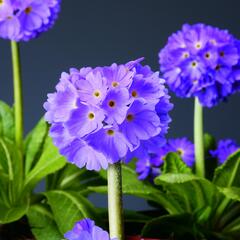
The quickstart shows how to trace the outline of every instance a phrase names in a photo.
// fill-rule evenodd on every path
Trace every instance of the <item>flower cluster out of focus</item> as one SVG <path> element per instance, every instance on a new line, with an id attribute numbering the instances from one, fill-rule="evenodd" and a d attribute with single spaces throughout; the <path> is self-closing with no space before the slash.
<path id="1" fill-rule="evenodd" d="M 17 41 L 27 41 L 33 38 L 36 38 L 39 34 L 48 30 L 54 23 L 58 15 L 60 8 L 60 0 L 0 0 L 0 37 L 6 39 Z"/>
<path id="2" fill-rule="evenodd" d="M 240 51 L 239 41 L 229 34 L 227 30 L 223 30 L 202 24 L 189 25 L 185 24 L 181 30 L 169 37 L 167 45 L 161 50 L 159 54 L 161 69 L 168 84 L 171 89 L 178 97 L 197 97 L 203 106 L 211 107 L 224 100 L 239 89 L 240 77 L 239 67 Z"/>
<path id="3" fill-rule="evenodd" d="M 105 231 L 99 227 L 95 225 L 95 222 L 90 219 L 83 219 L 75 224 L 72 230 L 71 230 L 64 235 L 64 237 L 68 240 L 110 240 L 109 234 Z M 116 239 L 111 239 L 114 240 L 118 240 Z"/>
<path id="4" fill-rule="evenodd" d="M 166 144 L 159 148 L 157 145 L 154 145 L 150 142 L 148 142 L 137 150 L 135 156 L 138 160 L 136 164 L 136 171 L 139 175 L 139 180 L 143 180 L 147 178 L 153 179 L 157 176 L 161 174 L 161 168 L 164 162 L 164 159 L 168 153 L 173 152 L 178 153 L 187 166 L 191 167 L 195 164 L 194 148 L 194 144 L 186 138 L 169 139 Z"/>
<path id="5" fill-rule="evenodd" d="M 234 140 L 230 139 L 223 139 L 218 142 L 217 149 L 209 151 L 212 156 L 217 158 L 219 164 L 221 164 L 225 162 L 228 158 L 229 156 L 235 152 L 240 149 L 240 146 Z"/>
<path id="6" fill-rule="evenodd" d="M 159 78 L 159 73 L 151 70 L 149 66 L 142 66 L 139 62 L 143 59 L 139 59 L 122 65 L 112 64 L 111 66 L 103 67 L 75 69 L 70 69 L 70 73 L 63 73 L 59 82 L 56 87 L 56 92 L 48 95 L 48 100 L 44 105 L 46 112 L 45 118 L 51 125 L 50 134 L 53 139 L 54 144 L 60 149 L 60 153 L 65 156 L 70 162 L 75 164 L 80 168 L 85 167 L 89 170 L 99 170 L 102 168 L 106 169 L 109 163 L 115 163 L 128 156 L 148 140 L 153 138 L 153 141 L 158 143 L 157 147 L 163 145 L 170 120 L 168 113 L 172 108 L 163 79 Z"/>
<path id="7" fill-rule="evenodd" d="M 154 145 L 152 141 L 146 141 L 146 144 L 142 144 L 140 148 L 135 151 L 133 155 L 137 158 L 136 167 L 136 171 L 139 175 L 138 179 L 143 180 L 148 179 L 152 181 L 153 179 L 161 174 L 161 167 L 163 166 L 164 160 L 168 153 L 173 152 L 177 153 L 185 163 L 189 167 L 194 167 L 195 161 L 194 144 L 185 137 L 182 138 L 170 139 L 162 146 L 158 148 L 158 145 Z M 239 150 L 240 150 L 240 146 L 234 140 L 230 139 L 223 139 L 218 142 L 216 149 L 209 150 L 210 155 L 214 158 L 216 158 L 219 165 L 224 163 L 230 156 L 230 155 Z"/>

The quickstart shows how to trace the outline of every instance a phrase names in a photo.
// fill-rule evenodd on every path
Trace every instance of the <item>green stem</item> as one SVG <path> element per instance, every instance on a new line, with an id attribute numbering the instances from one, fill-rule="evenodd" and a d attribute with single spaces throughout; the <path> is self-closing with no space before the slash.
<path id="1" fill-rule="evenodd" d="M 12 59 L 13 70 L 14 88 L 14 103 L 15 123 L 15 138 L 16 144 L 22 155 L 23 149 L 23 105 L 22 88 L 21 73 L 20 54 L 19 50 L 19 46 L 17 42 L 11 41 Z"/>
<path id="2" fill-rule="evenodd" d="M 205 176 L 205 172 L 204 153 L 204 144 L 203 125 L 203 109 L 197 98 L 195 98 L 194 120 L 194 136 L 195 150 L 196 170 L 196 174 L 201 177 L 203 177 Z"/>
<path id="3" fill-rule="evenodd" d="M 114 163 L 116 164 L 109 165 L 108 172 L 108 203 L 109 221 L 109 225 L 110 237 L 112 238 L 116 238 L 119 240 L 123 240 L 124 238 L 123 223 L 123 216 L 122 195 L 122 178 L 121 167 L 121 163 Z"/>

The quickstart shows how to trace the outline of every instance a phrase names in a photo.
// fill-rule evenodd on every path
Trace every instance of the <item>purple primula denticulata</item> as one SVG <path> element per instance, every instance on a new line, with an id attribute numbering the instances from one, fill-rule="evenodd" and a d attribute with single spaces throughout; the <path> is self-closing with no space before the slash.
<path id="1" fill-rule="evenodd" d="M 210 154 L 218 159 L 218 163 L 221 164 L 222 164 L 227 160 L 229 156 L 235 152 L 240 149 L 240 145 L 237 144 L 236 141 L 235 141 L 231 139 L 222 139 L 224 140 L 220 140 L 218 143 L 217 149 L 213 150 L 210 150 Z"/>
<path id="2" fill-rule="evenodd" d="M 78 222 L 74 225 L 73 229 L 64 234 L 64 237 L 68 240 L 118 240 L 116 239 L 110 239 L 109 233 L 105 231 L 99 227 L 94 224 L 96 223 L 92 220 L 87 218 L 88 219 L 84 219 Z"/>
<path id="3" fill-rule="evenodd" d="M 194 144 L 186 138 L 169 139 L 163 143 L 163 139 L 158 137 L 153 138 L 149 141 L 144 141 L 138 149 L 132 153 L 127 157 L 131 157 L 135 156 L 138 160 L 136 164 L 136 172 L 138 173 L 140 181 L 147 178 L 152 181 L 156 177 L 161 174 L 161 167 L 164 163 L 164 159 L 168 153 L 173 152 L 178 153 L 187 166 L 191 167 L 195 164 L 194 149 Z"/>
<path id="4" fill-rule="evenodd" d="M 108 164 L 112 164 L 122 160 L 129 161 L 129 156 L 143 144 L 150 140 L 154 146 L 152 139 L 157 139 L 156 142 L 160 144 L 164 143 L 170 119 L 168 112 L 172 109 L 172 105 L 169 101 L 170 98 L 164 84 L 164 80 L 160 78 L 158 73 L 153 71 L 147 66 L 143 66 L 139 63 L 144 59 L 138 59 L 125 64 L 118 65 L 114 63 L 110 66 L 91 68 L 83 68 L 79 70 L 71 68 L 69 73 L 62 73 L 60 80 L 56 87 L 56 92 L 48 95 L 48 99 L 44 106 L 46 110 L 45 119 L 51 124 L 50 133 L 54 143 L 59 149 L 60 153 L 66 157 L 68 161 L 74 164 L 80 168 L 85 167 L 89 170 L 98 170 L 107 168 Z"/>
<path id="5" fill-rule="evenodd" d="M 172 91 L 176 93 L 177 96 L 185 98 L 193 97 L 197 97 L 203 106 L 210 107 L 217 105 L 221 101 L 225 100 L 229 96 L 239 89 L 240 83 L 240 66 L 239 62 L 240 58 L 240 46 L 239 41 L 229 34 L 227 30 L 223 30 L 210 26 L 202 24 L 188 25 L 188 24 L 183 25 L 182 30 L 175 33 L 170 36 L 167 45 L 159 52 L 159 61 L 161 70 L 166 81 Z"/>
<path id="6" fill-rule="evenodd" d="M 29 40 L 37 37 L 38 35 L 52 27 L 57 17 L 60 10 L 60 4 L 61 0 L 2 0 L 0 3 L 0 37 L 6 39 L 17 41 L 29 41 Z"/>

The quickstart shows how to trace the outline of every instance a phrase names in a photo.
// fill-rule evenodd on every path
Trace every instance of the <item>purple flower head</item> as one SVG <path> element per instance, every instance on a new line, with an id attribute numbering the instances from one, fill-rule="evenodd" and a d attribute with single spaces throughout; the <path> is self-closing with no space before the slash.
<path id="1" fill-rule="evenodd" d="M 194 165 L 195 161 L 194 148 L 194 144 L 186 138 L 185 137 L 183 138 L 169 139 L 166 146 L 167 152 L 174 152 L 178 153 L 184 162 L 190 167 L 191 167 Z"/>
<path id="2" fill-rule="evenodd" d="M 99 227 L 95 225 L 95 222 L 90 219 L 83 219 L 75 224 L 72 230 L 64 234 L 64 237 L 68 240 L 111 240 L 108 233 Z"/>
<path id="3" fill-rule="evenodd" d="M 164 81 L 158 77 L 158 73 L 153 73 L 148 66 L 141 66 L 139 62 L 143 59 L 129 62 L 125 65 L 120 65 L 114 64 L 108 67 L 85 68 L 79 69 L 71 68 L 69 73 L 62 73 L 60 80 L 56 87 L 56 92 L 48 95 L 48 99 L 44 106 L 46 111 L 45 118 L 51 125 L 50 134 L 54 143 L 59 149 L 60 153 L 66 157 L 68 161 L 80 167 L 85 167 L 90 170 L 99 170 L 102 168 L 106 169 L 108 165 L 123 160 L 127 161 L 132 152 L 142 145 L 149 144 L 149 150 L 155 148 L 155 144 L 161 144 L 165 142 L 165 138 L 170 120 L 168 113 L 172 108 L 166 88 L 164 86 Z M 139 96 L 135 97 L 131 96 L 132 86 L 136 86 Z"/>
<path id="4" fill-rule="evenodd" d="M 11 40 L 18 41 L 27 41 L 31 39 L 36 37 L 43 32 L 47 31 L 54 23 L 60 10 L 60 0 L 5 0 L 0 1 L 0 37 Z"/>
<path id="5" fill-rule="evenodd" d="M 217 149 L 215 150 L 210 150 L 210 153 L 212 156 L 217 158 L 219 163 L 220 164 L 224 163 L 228 158 L 229 156 L 235 152 L 240 149 L 240 147 L 234 140 L 230 139 L 223 139 L 225 140 L 220 140 L 218 143 Z"/>
<path id="6" fill-rule="evenodd" d="M 223 30 L 202 24 L 189 25 L 185 24 L 181 30 L 169 37 L 167 45 L 161 50 L 159 54 L 161 69 L 168 85 L 173 92 L 180 97 L 198 97 L 198 98 L 203 106 L 211 107 L 216 105 L 221 101 L 225 100 L 228 96 L 232 94 L 237 90 L 235 86 L 238 81 L 235 73 L 239 67 L 240 53 L 238 44 L 235 38 L 225 30 Z"/>

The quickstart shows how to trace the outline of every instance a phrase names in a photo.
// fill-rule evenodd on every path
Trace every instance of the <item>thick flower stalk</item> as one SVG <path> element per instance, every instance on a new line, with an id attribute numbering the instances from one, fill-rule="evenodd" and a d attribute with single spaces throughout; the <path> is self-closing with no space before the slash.
<path id="1" fill-rule="evenodd" d="M 224 139 L 219 141 L 216 149 L 214 150 L 210 150 L 210 155 L 211 153 L 212 157 L 216 157 L 218 159 L 218 163 L 221 164 L 222 164 L 227 160 L 229 156 L 235 152 L 240 149 L 240 146 L 234 140 L 230 139 Z"/>
<path id="2" fill-rule="evenodd" d="M 223 30 L 202 24 L 189 25 L 185 24 L 181 30 L 169 37 L 167 45 L 159 52 L 159 62 L 161 65 L 161 70 L 171 90 L 178 96 L 183 98 L 196 97 L 195 112 L 195 136 L 196 172 L 203 177 L 205 169 L 204 162 L 203 137 L 203 121 L 202 106 L 208 107 L 212 107 L 225 100 L 229 96 L 239 89 L 239 60 L 240 58 L 239 43 L 227 30 Z"/>
<path id="3" fill-rule="evenodd" d="M 64 236 L 67 240 L 111 240 L 108 233 L 102 229 L 100 227 L 96 226 L 94 221 L 90 219 L 83 219 L 75 224 L 72 230 L 68 231 Z"/>
<path id="4" fill-rule="evenodd" d="M 94 170 L 107 169 L 110 165 L 108 174 L 109 200 L 110 233 L 111 237 L 116 237 L 120 240 L 123 239 L 122 223 L 121 192 L 121 165 L 118 163 L 125 159 L 127 155 L 140 147 L 141 143 L 159 135 L 163 140 L 166 129 L 166 115 L 168 110 L 163 99 L 168 97 L 166 89 L 164 85 L 164 80 L 160 78 L 158 72 L 154 72 L 147 66 L 142 66 L 139 62 L 143 59 L 139 59 L 122 65 L 112 64 L 111 66 L 103 67 L 75 69 L 70 69 L 70 73 L 63 73 L 59 82 L 56 87 L 56 92 L 48 95 L 48 100 L 44 105 L 46 112 L 45 119 L 51 124 L 50 135 L 53 139 L 54 144 L 59 148 L 61 154 L 66 156 L 67 160 L 80 168 L 85 167 L 89 170 Z"/>
<path id="5" fill-rule="evenodd" d="M 195 163 L 194 148 L 194 144 L 185 137 L 182 138 L 170 139 L 163 145 L 162 142 L 156 141 L 156 137 L 145 143 L 141 145 L 141 147 L 132 153 L 131 152 L 131 156 L 135 156 L 138 160 L 136 164 L 136 171 L 139 175 L 139 179 L 142 180 L 148 178 L 152 181 L 156 177 L 161 174 L 161 168 L 164 162 L 164 159 L 168 153 L 173 152 L 177 153 L 186 164 L 188 167 L 193 167 Z"/>
<path id="6" fill-rule="evenodd" d="M 52 27 L 58 15 L 60 8 L 60 0 L 0 0 L 0 37 L 6 39 L 14 41 L 28 41 L 39 36 L 39 34 L 48 30 Z"/>

